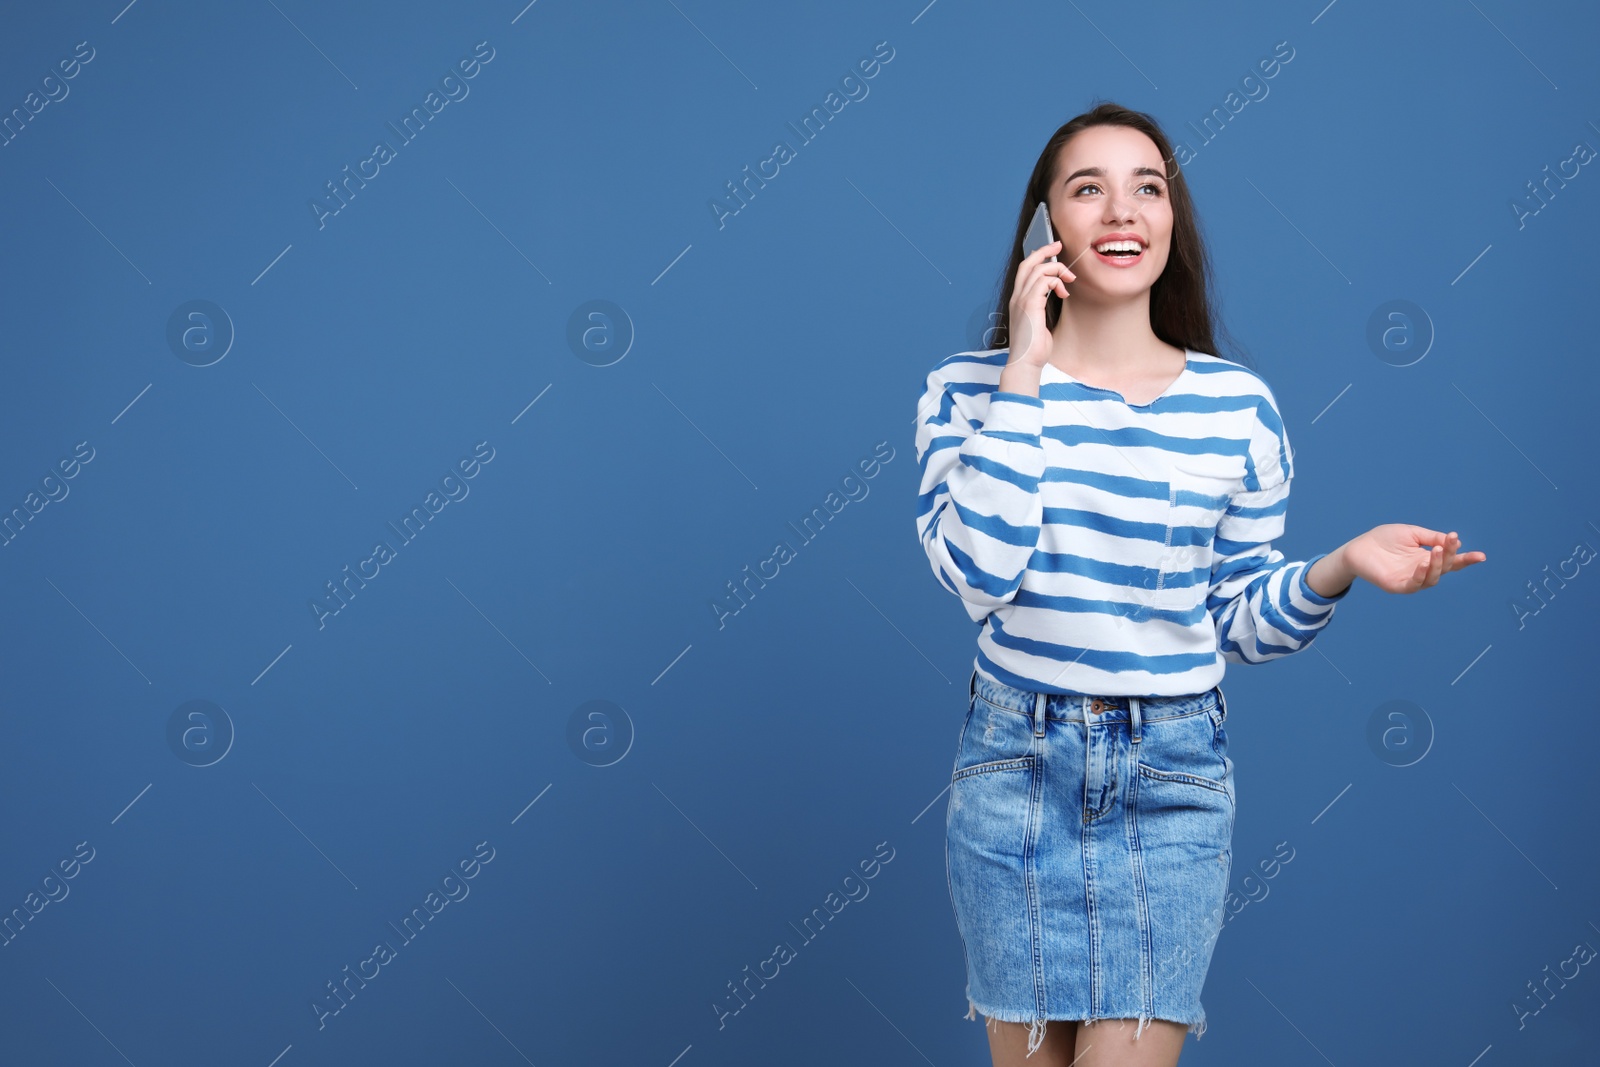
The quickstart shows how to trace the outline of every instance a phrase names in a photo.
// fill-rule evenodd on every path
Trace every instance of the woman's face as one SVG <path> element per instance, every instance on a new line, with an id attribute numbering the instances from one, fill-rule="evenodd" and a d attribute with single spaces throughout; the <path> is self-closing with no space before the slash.
<path id="1" fill-rule="evenodd" d="M 1067 287 L 1073 299 L 1112 302 L 1135 297 L 1148 290 L 1161 275 L 1168 260 L 1173 219 L 1164 162 L 1154 142 L 1141 131 L 1121 126 L 1099 125 L 1080 131 L 1059 149 L 1055 182 L 1048 195 L 1051 223 L 1064 248 L 1058 256 L 1077 276 Z M 1099 250 L 1113 233 L 1128 236 L 1141 248 L 1135 255 L 1102 254 Z"/>

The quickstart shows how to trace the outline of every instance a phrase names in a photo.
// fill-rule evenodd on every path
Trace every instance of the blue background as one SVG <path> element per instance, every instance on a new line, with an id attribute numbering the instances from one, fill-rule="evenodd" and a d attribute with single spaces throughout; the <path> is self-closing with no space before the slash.
<path id="1" fill-rule="evenodd" d="M 21 908 L 83 841 L 94 856 L 0 947 L 0 1062 L 24 1064 L 988 1063 L 983 1027 L 965 1019 L 964 969 L 944 873 L 943 809 L 976 632 L 916 543 L 913 414 L 931 366 L 982 341 L 1030 167 L 1052 130 L 1102 97 L 1151 113 L 1196 153 L 1186 166 L 1214 261 L 1224 321 L 1276 392 L 1297 452 L 1285 553 L 1302 560 L 1388 521 L 1454 531 L 1489 560 L 1408 597 L 1359 583 L 1307 653 L 1226 675 L 1236 779 L 1235 902 L 1203 992 L 1212 1027 L 1184 1063 L 1572 1063 L 1600 992 L 1590 963 L 1541 1007 L 1527 987 L 1600 938 L 1592 657 L 1600 523 L 1594 455 L 1593 251 L 1600 183 L 1589 164 L 1518 224 L 1530 183 L 1600 137 L 1594 17 L 1551 3 L 1054 6 L 1026 4 L 415 4 L 110 2 L 12 11 L 0 47 L 0 113 L 18 107 L 82 40 L 94 56 L 0 151 L 6 253 L 0 509 L 9 514 L 84 440 L 94 455 L 0 551 L 4 757 L 0 915 Z M 339 611 L 319 622 L 310 605 L 484 440 L 495 457 Z M 320 220 L 310 205 L 485 40 L 494 58 L 336 214 Z M 789 130 L 882 42 L 892 57 L 811 143 Z M 893 455 L 808 545 L 790 531 L 882 441 Z M 493 856 L 409 945 L 392 931 L 482 841 Z M 720 227 L 711 203 L 782 139 L 796 156 Z M 713 604 L 782 538 L 798 555 L 720 627 Z M 336 1015 L 311 1006 L 383 939 L 402 947 Z M 798 952 L 736 1015 L 728 988 L 783 940 Z M 1370 323 L 1395 299 L 1415 304 L 1400 355 L 1368 343 Z M 1224 104 L 1283 40 L 1294 54 L 1236 115 Z M 193 300 L 216 305 L 184 349 L 168 325 Z M 791 926 L 853 888 L 854 898 L 809 942 Z M 1378 743 L 1371 724 L 1391 700 L 1416 709 Z M 169 723 L 195 699 L 215 709 L 170 740 Z M 1192 130 L 1216 107 L 1228 116 L 1207 143 Z M 1246 878 L 1286 842 L 1293 861 Z"/>

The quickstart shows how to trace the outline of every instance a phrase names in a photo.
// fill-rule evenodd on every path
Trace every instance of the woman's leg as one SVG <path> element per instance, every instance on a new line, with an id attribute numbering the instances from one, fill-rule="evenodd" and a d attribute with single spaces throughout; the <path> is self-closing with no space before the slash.
<path id="1" fill-rule="evenodd" d="M 1188 1028 L 1182 1024 L 1165 1020 L 1151 1020 L 1135 1042 L 1134 1035 L 1138 1021 L 1133 1019 L 1109 1019 L 1078 1026 L 1075 1067 L 1176 1067 Z"/>
<path id="2" fill-rule="evenodd" d="M 1068 1067 L 1073 1064 L 1075 1041 L 1078 1024 L 1075 1020 L 1048 1020 L 1041 1043 L 1031 1056 L 1027 1055 L 1031 1024 L 1007 1022 L 985 1018 L 994 1067 Z"/>

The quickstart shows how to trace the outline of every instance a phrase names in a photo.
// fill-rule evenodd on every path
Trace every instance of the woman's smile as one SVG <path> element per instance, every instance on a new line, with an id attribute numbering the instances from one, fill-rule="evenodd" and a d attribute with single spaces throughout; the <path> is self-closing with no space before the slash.
<path id="1" fill-rule="evenodd" d="M 1123 233 L 1106 234 L 1089 248 L 1101 261 L 1111 266 L 1122 268 L 1130 267 L 1142 262 L 1147 242 L 1137 234 Z"/>

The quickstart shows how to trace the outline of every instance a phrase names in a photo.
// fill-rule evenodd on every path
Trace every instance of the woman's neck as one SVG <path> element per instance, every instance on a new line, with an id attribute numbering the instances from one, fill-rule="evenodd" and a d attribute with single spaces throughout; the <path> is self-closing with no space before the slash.
<path id="1" fill-rule="evenodd" d="M 1086 302 L 1073 306 L 1077 296 L 1068 297 L 1053 333 L 1054 340 L 1050 362 L 1079 380 L 1124 380 L 1150 376 L 1159 377 L 1174 366 L 1175 353 L 1181 355 L 1181 350 L 1160 340 L 1150 326 L 1148 291 L 1139 298 L 1110 305 L 1099 305 Z"/>

